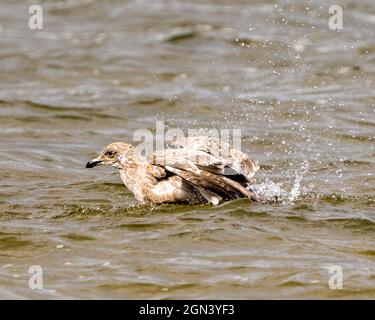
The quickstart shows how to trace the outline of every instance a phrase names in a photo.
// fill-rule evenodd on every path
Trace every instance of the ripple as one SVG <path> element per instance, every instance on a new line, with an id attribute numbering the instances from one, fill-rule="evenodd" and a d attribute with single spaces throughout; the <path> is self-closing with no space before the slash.
<path id="1" fill-rule="evenodd" d="M 82 234 L 70 233 L 71 234 L 66 234 L 61 236 L 69 240 L 78 241 L 82 242 L 83 241 L 88 241 L 95 240 L 95 238 Z"/>
<path id="2" fill-rule="evenodd" d="M 137 231 L 154 230 L 167 228 L 173 225 L 173 224 L 162 223 L 158 222 L 160 223 L 134 223 L 122 224 L 116 227 L 117 228 L 135 231 Z"/>

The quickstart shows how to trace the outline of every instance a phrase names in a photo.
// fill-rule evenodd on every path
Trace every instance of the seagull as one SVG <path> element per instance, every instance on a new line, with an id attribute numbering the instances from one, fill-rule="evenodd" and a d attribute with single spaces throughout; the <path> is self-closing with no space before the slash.
<path id="1" fill-rule="evenodd" d="M 122 142 L 114 142 L 106 146 L 100 155 L 86 164 L 86 168 L 91 168 L 101 165 L 112 166 L 118 169 L 122 180 L 125 185 L 134 195 L 139 204 L 186 203 L 194 204 L 209 203 L 215 205 L 230 200 L 240 198 L 248 198 L 256 202 L 264 202 L 257 194 L 251 190 L 251 185 L 256 181 L 252 178 L 259 167 L 247 154 L 234 148 L 230 144 L 222 142 L 216 138 L 205 136 L 198 136 L 194 137 L 181 137 L 169 144 L 167 148 L 156 151 L 146 157 L 135 147 L 130 144 Z"/>

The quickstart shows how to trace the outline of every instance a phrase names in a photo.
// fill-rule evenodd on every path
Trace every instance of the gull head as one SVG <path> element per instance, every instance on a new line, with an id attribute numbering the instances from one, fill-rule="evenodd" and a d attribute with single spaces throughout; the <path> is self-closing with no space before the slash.
<path id="1" fill-rule="evenodd" d="M 121 164 L 121 159 L 126 158 L 135 148 L 131 145 L 126 143 L 120 142 L 115 142 L 106 146 L 102 153 L 98 157 L 91 160 L 86 164 L 86 168 L 92 168 L 99 165 L 103 165 L 112 166 L 121 169 L 122 165 Z"/>

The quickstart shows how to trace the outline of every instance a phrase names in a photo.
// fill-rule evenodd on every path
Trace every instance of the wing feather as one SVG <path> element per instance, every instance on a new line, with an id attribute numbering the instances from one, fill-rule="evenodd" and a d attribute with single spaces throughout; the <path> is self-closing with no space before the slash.
<path id="1" fill-rule="evenodd" d="M 217 164 L 215 165 L 211 164 L 210 167 L 213 167 L 222 174 L 228 176 L 237 176 L 236 180 L 240 180 L 241 175 L 244 181 L 251 182 L 251 179 L 259 168 L 259 166 L 246 154 L 241 151 L 234 148 L 229 144 L 227 143 L 220 142 L 220 140 L 212 137 L 202 136 L 197 137 L 180 137 L 169 145 L 176 150 L 189 150 L 189 152 L 195 151 L 204 153 L 212 157 L 210 159 L 216 159 Z"/>
<path id="2" fill-rule="evenodd" d="M 246 197 L 259 202 L 261 201 L 255 193 L 245 188 L 248 183 L 253 181 L 251 178 L 257 169 L 255 163 L 245 154 L 240 151 L 233 148 L 225 149 L 228 147 L 221 144 L 217 140 L 205 137 L 196 137 L 188 142 L 189 139 L 182 140 L 178 140 L 173 144 L 174 148 L 153 152 L 148 160 L 151 165 L 166 171 L 166 176 L 169 172 L 182 178 L 199 191 L 204 198 L 208 201 L 216 204 L 222 200 L 228 200 L 242 197 Z"/>

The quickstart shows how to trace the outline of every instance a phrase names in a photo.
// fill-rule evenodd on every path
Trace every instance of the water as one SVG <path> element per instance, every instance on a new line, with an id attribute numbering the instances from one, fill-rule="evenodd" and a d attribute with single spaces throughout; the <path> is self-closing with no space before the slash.
<path id="1" fill-rule="evenodd" d="M 0 298 L 238 298 L 375 298 L 375 149 L 375 6 L 372 1 L 336 1 L 344 9 L 344 30 L 338 31 L 328 29 L 328 4 L 324 1 L 78 1 L 44 1 L 44 31 L 30 31 L 27 26 L 29 1 L 2 1 L 0 5 L 0 167 Z M 156 120 L 165 121 L 167 128 L 240 128 L 243 136 L 242 148 L 261 163 L 255 188 L 266 195 L 280 197 L 281 203 L 264 205 L 238 200 L 216 206 L 136 206 L 133 197 L 122 185 L 117 172 L 108 168 L 85 169 L 84 164 L 111 141 L 132 141 L 133 132 L 139 128 L 154 129 Z M 43 269 L 44 290 L 29 290 L 30 265 L 40 265 Z M 328 286 L 331 265 L 340 265 L 343 271 L 343 290 L 331 290 Z"/>

